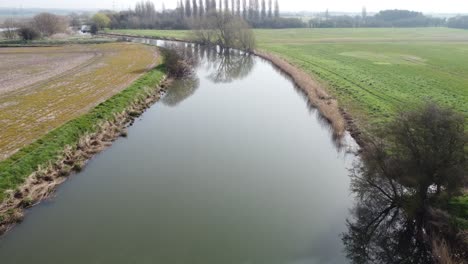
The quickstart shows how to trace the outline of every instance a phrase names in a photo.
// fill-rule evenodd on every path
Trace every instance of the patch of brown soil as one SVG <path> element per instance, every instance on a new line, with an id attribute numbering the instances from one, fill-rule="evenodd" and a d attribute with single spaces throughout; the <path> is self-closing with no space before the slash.
<path id="1" fill-rule="evenodd" d="M 0 65 L 0 94 L 19 89 L 29 85 L 37 83 L 48 79 L 66 72 L 87 62 L 98 55 L 91 50 L 82 48 L 72 47 L 67 50 L 61 47 L 46 47 L 44 48 L 30 48 L 24 49 L 18 52 L 19 48 L 8 48 L 0 49 L 0 61 L 3 61 Z"/>

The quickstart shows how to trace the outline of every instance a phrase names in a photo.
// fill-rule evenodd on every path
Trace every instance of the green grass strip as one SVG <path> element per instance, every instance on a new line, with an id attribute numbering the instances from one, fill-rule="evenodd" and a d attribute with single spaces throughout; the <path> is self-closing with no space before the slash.
<path id="1" fill-rule="evenodd" d="M 81 137 L 86 134 L 96 132 L 99 127 L 96 125 L 104 121 L 112 120 L 115 114 L 123 112 L 128 106 L 136 100 L 146 96 L 148 87 L 155 87 L 163 80 L 165 73 L 164 65 L 160 65 L 134 82 L 129 87 L 102 103 L 98 105 L 89 112 L 80 117 L 70 121 L 48 133 L 33 143 L 25 147 L 10 157 L 5 160 L 0 162 L 0 202 L 4 199 L 6 195 L 5 190 L 14 189 L 21 185 L 27 177 L 37 170 L 38 166 L 45 165 L 58 159 L 65 146 L 70 145 L 76 145 Z"/>

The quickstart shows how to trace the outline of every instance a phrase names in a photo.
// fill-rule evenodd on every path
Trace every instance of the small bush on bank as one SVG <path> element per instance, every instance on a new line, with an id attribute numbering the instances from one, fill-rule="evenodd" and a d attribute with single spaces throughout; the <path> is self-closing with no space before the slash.
<path id="1" fill-rule="evenodd" d="M 35 29 L 31 27 L 25 26 L 22 27 L 18 29 L 18 34 L 24 42 L 25 41 L 30 41 L 41 38 L 40 37 L 40 33 Z"/>

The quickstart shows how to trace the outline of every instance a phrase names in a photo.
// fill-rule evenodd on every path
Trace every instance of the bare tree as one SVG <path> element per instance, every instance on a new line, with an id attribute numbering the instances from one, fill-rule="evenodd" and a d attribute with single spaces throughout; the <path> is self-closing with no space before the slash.
<path id="1" fill-rule="evenodd" d="M 236 0 L 237 5 L 236 6 L 236 14 L 239 18 L 241 15 L 241 5 L 240 0 Z"/>
<path id="2" fill-rule="evenodd" d="M 39 14 L 34 17 L 32 22 L 37 31 L 43 35 L 44 36 L 50 36 L 57 33 L 65 32 L 68 26 L 66 21 L 63 17 L 59 16 L 49 13 L 42 13 L 40 14 Z"/>
<path id="3" fill-rule="evenodd" d="M 10 19 L 6 19 L 3 24 L 4 31 L 2 32 L 3 36 L 7 39 L 15 39 L 17 36 L 17 24 L 13 19 L 9 18 Z"/>
<path id="4" fill-rule="evenodd" d="M 70 26 L 76 29 L 79 29 L 81 27 L 82 23 L 81 23 L 79 15 L 75 13 L 71 13 L 69 16 L 70 24 Z"/>
<path id="5" fill-rule="evenodd" d="M 255 37 L 247 22 L 242 19 L 227 12 L 225 13 L 217 12 L 208 14 L 206 17 L 194 22 L 193 29 L 194 38 L 199 42 L 206 44 L 213 44 L 218 45 L 222 48 L 226 49 L 233 48 L 248 51 L 252 51 L 255 47 Z"/>

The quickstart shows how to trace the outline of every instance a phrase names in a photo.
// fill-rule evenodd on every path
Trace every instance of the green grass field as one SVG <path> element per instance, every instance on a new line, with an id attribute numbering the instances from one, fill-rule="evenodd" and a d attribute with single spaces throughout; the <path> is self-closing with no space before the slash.
<path id="1" fill-rule="evenodd" d="M 468 31 L 444 28 L 410 28 L 364 29 L 295 29 L 273 30 L 256 30 L 258 48 L 278 55 L 306 71 L 322 82 L 334 96 L 338 98 L 341 105 L 350 112 L 363 129 L 390 120 L 399 109 L 405 109 L 425 100 L 432 100 L 442 105 L 450 107 L 468 116 Z M 160 36 L 188 39 L 187 31 L 118 30 L 113 32 L 149 36 Z"/>
<path id="2" fill-rule="evenodd" d="M 341 105 L 350 111 L 362 126 L 369 127 L 393 117 L 396 111 L 410 107 L 425 100 L 433 100 L 442 105 L 451 107 L 468 117 L 468 31 L 439 28 L 420 28 L 416 29 L 317 29 L 265 30 L 256 31 L 260 49 L 278 54 L 322 81 L 339 100 Z"/>
<path id="3" fill-rule="evenodd" d="M 125 29 L 121 30 L 107 30 L 105 31 L 109 33 L 122 34 L 127 34 L 139 36 L 156 37 L 165 37 L 181 39 L 189 39 L 189 32 L 191 31 L 183 30 L 172 30 L 174 31 L 168 30 L 128 30 Z"/>

